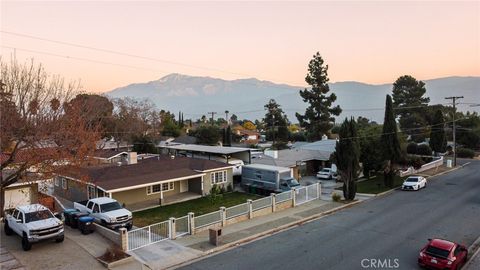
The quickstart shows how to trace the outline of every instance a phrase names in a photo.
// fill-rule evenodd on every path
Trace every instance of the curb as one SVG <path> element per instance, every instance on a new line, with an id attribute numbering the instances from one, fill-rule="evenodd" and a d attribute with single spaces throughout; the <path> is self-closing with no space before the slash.
<path id="1" fill-rule="evenodd" d="M 179 267 L 189 265 L 200 260 L 213 255 L 222 251 L 225 251 L 234 247 L 259 240 L 264 237 L 278 233 L 289 229 L 315 220 L 329 215 L 335 212 L 348 208 L 352 207 L 357 204 L 364 202 L 359 200 L 358 200 L 352 202 L 345 205 L 339 206 L 329 210 L 289 223 L 266 231 L 258 233 L 236 241 L 212 249 L 204 252 L 205 253 L 195 258 L 188 261 L 189 262 L 184 262 L 164 268 L 165 269 L 175 269 Z"/>
<path id="2" fill-rule="evenodd" d="M 401 188 L 402 187 L 397 187 L 392 189 L 391 189 L 381 193 L 376 194 L 362 193 L 356 193 L 363 196 L 375 197 L 384 196 L 389 194 L 396 190 L 400 190 Z M 447 171 L 442 172 L 431 176 L 427 176 L 424 178 L 428 179 L 443 175 L 454 171 L 464 167 L 470 164 L 472 162 L 468 162 L 466 163 L 458 166 Z"/>
<path id="3" fill-rule="evenodd" d="M 462 269 L 468 269 L 475 257 L 480 256 L 480 237 L 479 237 L 469 246 L 468 251 L 469 254 L 472 254 L 465 265 L 462 266 Z M 476 252 L 474 253 L 473 253 L 475 250 L 476 248 Z"/>

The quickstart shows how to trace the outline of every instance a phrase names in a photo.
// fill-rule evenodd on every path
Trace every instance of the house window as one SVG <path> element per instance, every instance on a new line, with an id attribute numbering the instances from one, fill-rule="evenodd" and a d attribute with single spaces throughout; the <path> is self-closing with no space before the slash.
<path id="1" fill-rule="evenodd" d="M 165 191 L 174 190 L 174 182 L 170 182 L 168 183 L 163 183 L 162 186 L 162 190 Z"/>
<path id="2" fill-rule="evenodd" d="M 174 182 L 169 182 L 171 183 L 165 183 L 148 186 L 146 188 L 147 195 L 149 195 L 159 193 L 162 191 L 166 191 L 173 190 L 174 188 Z"/>
<path id="3" fill-rule="evenodd" d="M 223 183 L 227 182 L 227 171 L 220 171 L 218 172 L 212 172 L 211 175 L 211 181 L 212 185 L 215 184 Z"/>
<path id="4" fill-rule="evenodd" d="M 54 182 L 55 186 L 59 187 L 58 186 L 60 185 L 60 181 L 58 177 L 55 177 Z"/>
<path id="5" fill-rule="evenodd" d="M 63 189 L 67 189 L 67 179 L 63 178 L 62 179 L 62 187 Z"/>

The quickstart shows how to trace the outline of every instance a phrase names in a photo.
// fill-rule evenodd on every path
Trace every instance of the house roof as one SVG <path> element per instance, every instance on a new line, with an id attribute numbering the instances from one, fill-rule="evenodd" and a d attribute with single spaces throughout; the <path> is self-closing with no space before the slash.
<path id="1" fill-rule="evenodd" d="M 328 139 L 324 140 L 321 140 L 306 144 L 302 145 L 301 144 L 298 148 L 300 149 L 309 150 L 323 151 L 331 153 L 330 154 L 334 152 L 335 151 L 336 143 L 337 141 L 334 139 Z"/>
<path id="2" fill-rule="evenodd" d="M 121 151 L 106 149 L 100 149 L 102 150 L 97 150 L 95 151 L 93 156 L 96 158 L 99 158 L 110 159 L 117 156 L 121 154 L 127 154 L 129 153 L 125 151 Z"/>
<path id="3" fill-rule="evenodd" d="M 182 144 L 184 145 L 165 146 L 166 148 L 178 150 L 183 151 L 204 152 L 205 153 L 218 154 L 227 155 L 235 153 L 244 152 L 248 152 L 251 150 L 248 148 L 235 147 L 215 146 L 198 145 L 192 144 Z"/>
<path id="4" fill-rule="evenodd" d="M 121 189 L 126 190 L 136 187 L 147 186 L 154 183 L 181 178 L 190 178 L 202 176 L 205 171 L 233 167 L 225 163 L 210 160 L 189 158 L 185 157 L 177 157 L 173 158 L 161 156 L 163 157 L 153 158 L 142 160 L 135 164 L 119 166 L 109 165 L 103 165 L 84 168 L 77 170 L 72 170 L 65 174 L 66 176 L 92 183 L 109 192 Z"/>
<path id="5" fill-rule="evenodd" d="M 252 163 L 269 165 L 285 167 L 292 167 L 296 166 L 298 162 L 303 161 L 301 162 L 312 160 L 329 160 L 331 153 L 323 151 L 308 150 L 302 149 L 288 149 L 284 150 L 278 150 L 278 157 L 276 158 L 262 154 L 254 156 L 255 158 L 252 159 Z"/>

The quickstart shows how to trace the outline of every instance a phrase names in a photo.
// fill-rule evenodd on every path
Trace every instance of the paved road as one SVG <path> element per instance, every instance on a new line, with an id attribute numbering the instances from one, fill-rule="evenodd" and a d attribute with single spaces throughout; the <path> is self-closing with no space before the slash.
<path id="1" fill-rule="evenodd" d="M 427 188 L 418 192 L 408 192 L 396 191 L 390 195 L 373 199 L 335 214 L 295 228 L 213 256 L 185 267 L 183 269 L 296 269 L 380 269 L 373 267 L 365 268 L 361 266 L 362 259 L 371 259 L 390 260 L 391 269 L 418 269 L 416 262 L 419 250 L 426 242 L 428 238 L 436 237 L 454 240 L 470 246 L 480 234 L 480 161 L 473 161 L 470 165 L 451 173 L 431 179 Z M 368 261 L 364 260 L 364 265 L 369 266 Z"/>

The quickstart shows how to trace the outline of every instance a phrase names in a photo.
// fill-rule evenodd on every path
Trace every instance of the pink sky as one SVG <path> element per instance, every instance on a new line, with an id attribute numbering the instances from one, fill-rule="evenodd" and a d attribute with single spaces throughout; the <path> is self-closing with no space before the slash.
<path id="1" fill-rule="evenodd" d="M 11 32 L 132 54 L 171 62 L 140 59 L 1 33 L 1 56 L 7 60 L 13 51 L 10 47 L 16 47 L 16 57 L 21 60 L 33 57 L 45 65 L 48 71 L 61 75 L 68 79 L 81 79 L 87 91 L 101 92 L 132 83 L 155 80 L 172 72 L 229 79 L 250 77 L 303 86 L 308 62 L 316 51 L 320 52 L 329 66 L 330 81 L 354 80 L 369 83 L 390 83 L 403 74 L 410 74 L 421 80 L 447 76 L 480 76 L 480 5 L 479 1 L 461 2 L 395 2 L 391 1 L 311 2 L 118 2 L 105 1 L 85 2 L 1 1 L 1 30 Z M 72 57 L 66 58 L 24 51 L 25 49 Z M 117 66 L 74 59 L 79 58 L 124 65 Z"/>

